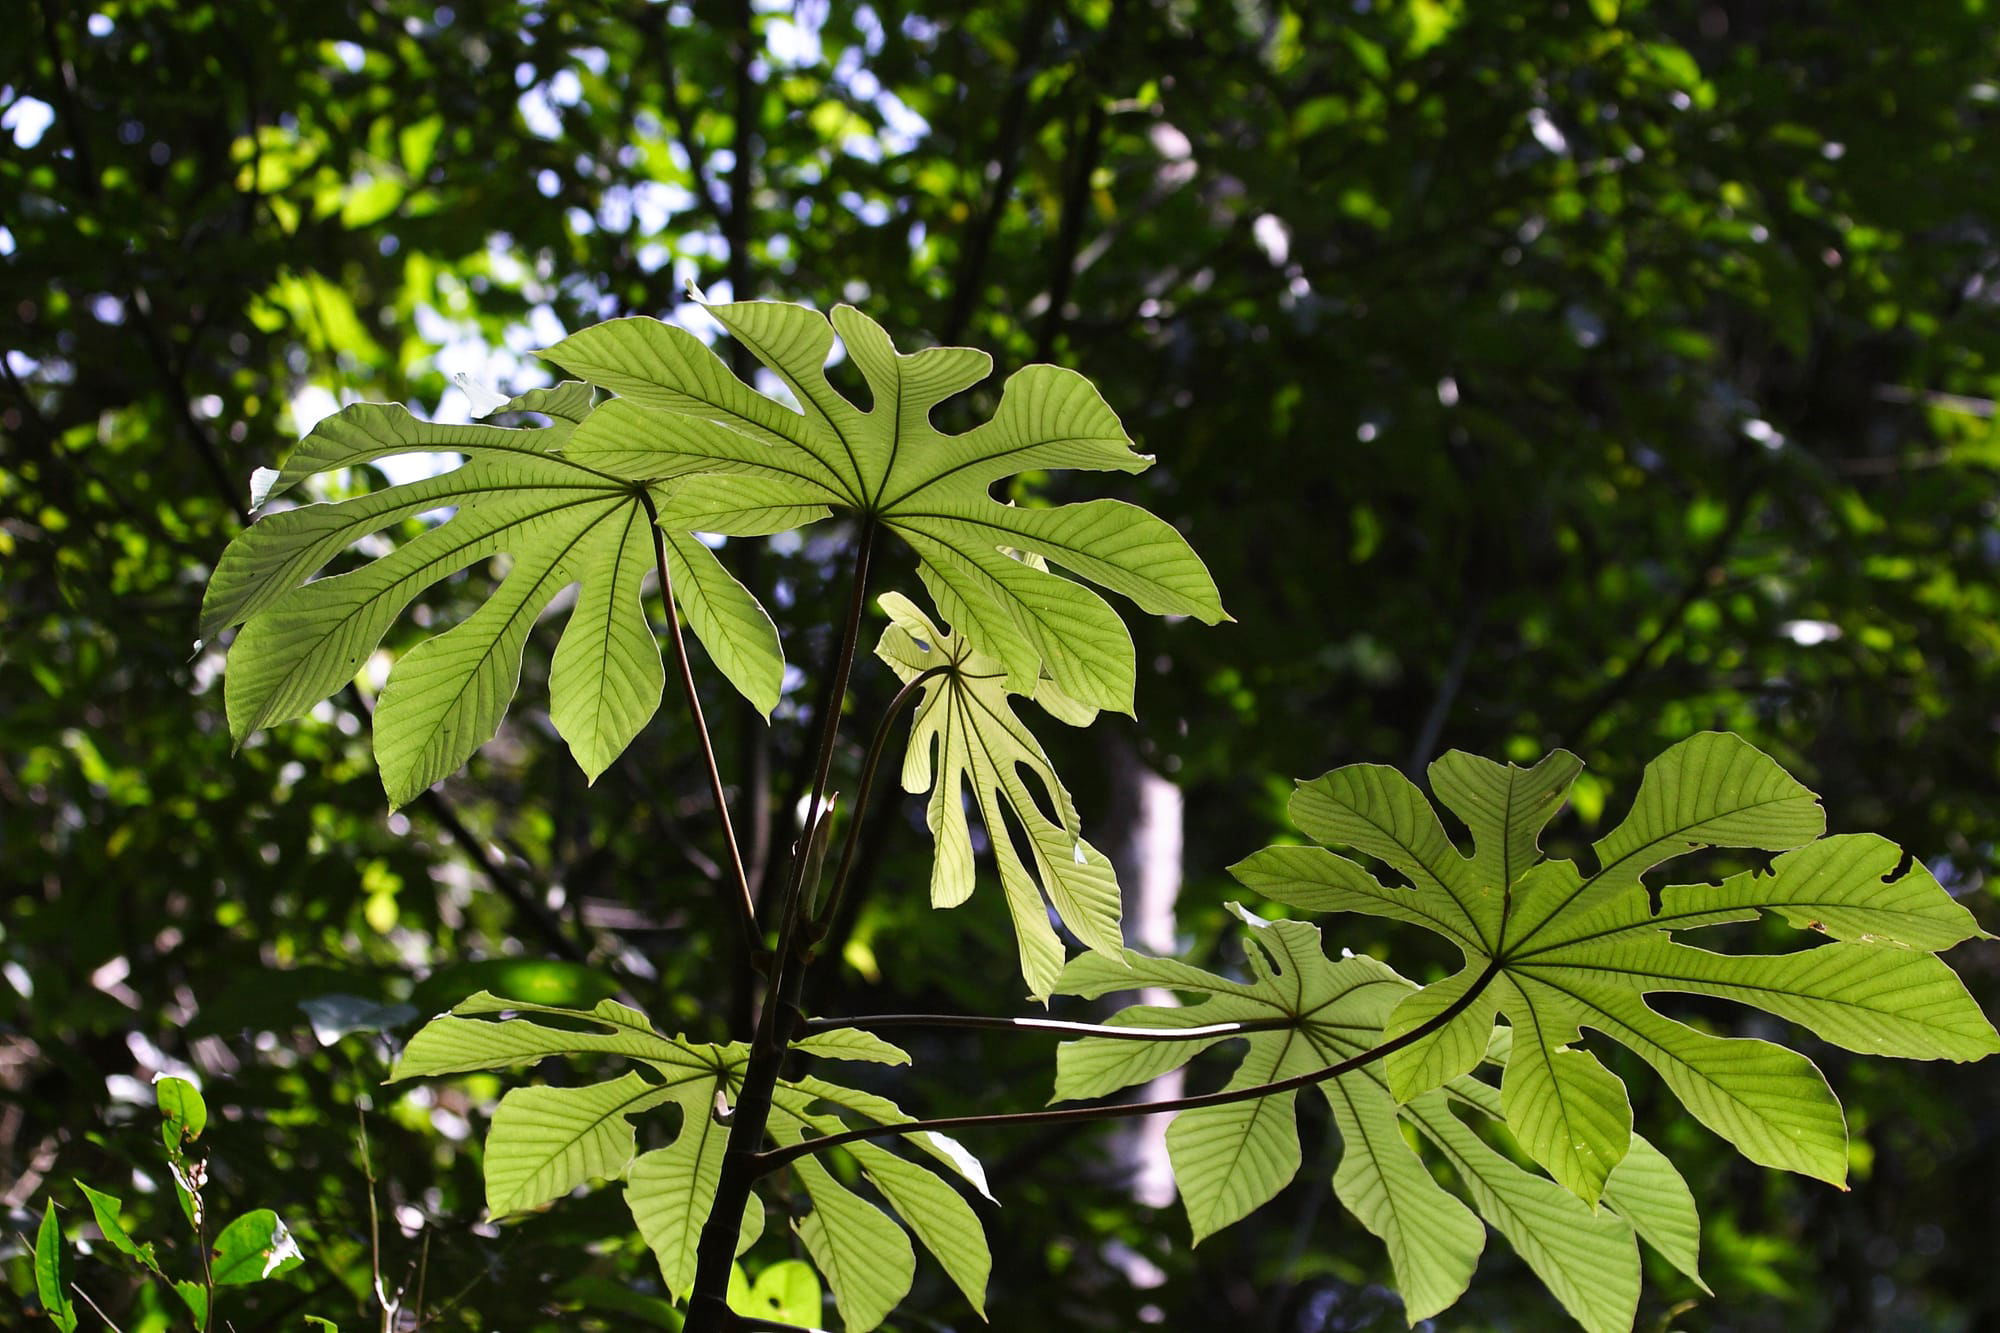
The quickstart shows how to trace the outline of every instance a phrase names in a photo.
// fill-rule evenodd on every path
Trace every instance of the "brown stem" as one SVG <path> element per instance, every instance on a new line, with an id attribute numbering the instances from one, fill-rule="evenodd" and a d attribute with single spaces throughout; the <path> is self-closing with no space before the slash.
<path id="1" fill-rule="evenodd" d="M 1201 1095 L 1136 1103 L 1116 1103 L 1042 1111 L 958 1116 L 867 1126 L 809 1139 L 756 1154 L 754 1165 L 758 1175 L 775 1171 L 794 1159 L 848 1143 L 939 1130 L 1057 1124 L 1130 1117 L 1225 1105 L 1299 1089 L 1350 1073 L 1420 1040 L 1450 1023 L 1472 1003 L 1501 971 L 1501 962 L 1493 959 L 1469 988 L 1446 1008 L 1413 1029 L 1324 1068 L 1277 1081 Z"/>

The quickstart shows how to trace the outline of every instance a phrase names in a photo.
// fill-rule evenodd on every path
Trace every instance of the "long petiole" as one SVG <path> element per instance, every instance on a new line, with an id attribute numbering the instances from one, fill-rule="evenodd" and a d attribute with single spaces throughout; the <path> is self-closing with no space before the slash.
<path id="1" fill-rule="evenodd" d="M 770 986 L 754 1033 L 707 1222 L 698 1241 L 695 1280 L 686 1321 L 688 1333 L 718 1333 L 740 1326 L 739 1318 L 727 1307 L 725 1295 L 740 1214 L 757 1177 L 757 1145 L 763 1141 L 779 1070 L 789 1046 L 810 951 L 803 948 L 802 915 L 799 909 L 806 838 L 801 837 L 793 852 L 777 908 L 778 944 L 771 963 Z M 808 810 L 819 819 L 866 600 L 867 581 L 877 531 L 871 521 L 864 521 L 855 556 L 852 594 L 834 662 L 827 714 L 819 720 L 819 740 Z"/>
<path id="2" fill-rule="evenodd" d="M 1273 1082 L 1208 1094 L 1147 1102 L 1110 1104 L 1041 1111 L 959 1116 L 866 1126 L 817 1137 L 756 1154 L 755 1164 L 758 1175 L 773 1172 L 794 1159 L 848 1143 L 937 1130 L 1017 1127 L 1124 1118 L 1231 1104 L 1307 1087 L 1363 1068 L 1438 1031 L 1467 1009 L 1501 970 L 1498 961 L 1490 963 L 1467 990 L 1444 1009 L 1413 1029 L 1327 1067 Z"/>
<path id="3" fill-rule="evenodd" d="M 649 493 L 641 487 L 637 493 L 646 511 L 651 529 L 669 636 L 684 693 L 706 765 L 713 800 L 720 822 L 740 900 L 739 908 L 748 957 L 755 958 L 761 945 L 755 904 L 714 749 L 692 672 L 676 603 L 666 553 L 664 532 L 659 526 L 657 510 Z"/>
<path id="4" fill-rule="evenodd" d="M 1218 1023 L 1182 1028 L 1151 1028 L 1025 1017 L 907 1013 L 832 1018 L 806 1019 L 802 1026 L 807 1033 L 855 1028 L 866 1029 L 909 1027 L 947 1028 L 1055 1033 L 1075 1037 L 1153 1041 L 1187 1041 L 1219 1039 L 1296 1026 L 1297 1020 L 1290 1016 Z"/>

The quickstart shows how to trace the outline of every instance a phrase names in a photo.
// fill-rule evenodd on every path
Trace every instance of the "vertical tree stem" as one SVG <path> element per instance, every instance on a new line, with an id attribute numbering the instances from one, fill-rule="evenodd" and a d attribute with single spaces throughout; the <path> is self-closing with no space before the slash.
<path id="1" fill-rule="evenodd" d="M 713 1203 L 697 1244 L 696 1276 L 684 1333 L 724 1333 L 741 1325 L 725 1301 L 742 1213 L 759 1171 L 758 1162 L 778 1075 L 791 1041 L 808 960 L 799 906 L 806 838 L 802 835 L 793 847 L 778 908 L 779 942 L 772 964 L 771 982 L 731 1117 L 731 1127 Z M 807 829 L 818 818 L 826 787 L 867 595 L 868 576 L 877 529 L 872 519 L 865 518 L 857 543 L 848 609 L 831 670 L 832 685 L 819 727 L 814 776 L 808 806 Z"/>

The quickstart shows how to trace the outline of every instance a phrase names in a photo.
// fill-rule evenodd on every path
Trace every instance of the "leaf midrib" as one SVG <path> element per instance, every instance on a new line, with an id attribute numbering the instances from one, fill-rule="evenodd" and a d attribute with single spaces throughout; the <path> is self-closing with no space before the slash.
<path id="1" fill-rule="evenodd" d="M 1566 909 L 1571 902 L 1631 859 L 1659 846 L 1682 840 L 1688 831 L 1720 819 L 1735 817 L 1767 806 L 1805 799 L 1795 794 L 1785 794 L 1717 812 L 1679 826 L 1635 847 L 1612 861 L 1601 866 L 1588 877 L 1584 879 L 1556 905 L 1514 946 L 1517 950 L 1526 946 Z M 1701 846 L 1715 844 L 1692 844 L 1686 851 L 1696 850 Z M 1662 862 L 1687 853 L 1681 852 L 1662 858 Z"/>

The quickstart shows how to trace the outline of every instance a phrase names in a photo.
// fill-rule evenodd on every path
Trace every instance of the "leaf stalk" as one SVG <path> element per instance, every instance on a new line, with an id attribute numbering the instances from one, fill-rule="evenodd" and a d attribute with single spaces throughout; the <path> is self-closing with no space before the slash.
<path id="1" fill-rule="evenodd" d="M 1046 1032 L 1078 1037 L 1148 1041 L 1187 1041 L 1219 1039 L 1296 1026 L 1296 1020 L 1290 1016 L 1218 1023 L 1181 1028 L 1153 1028 L 1027 1017 L 909 1013 L 897 1013 L 839 1018 L 811 1018 L 804 1021 L 801 1028 L 810 1034 L 851 1028 L 865 1029 L 915 1027 Z"/>
<path id="2" fill-rule="evenodd" d="M 757 1153 L 753 1164 L 759 1176 L 776 1171 L 795 1159 L 849 1143 L 933 1131 L 987 1127 L 1006 1128 L 1124 1118 L 1232 1104 L 1307 1087 L 1350 1073 L 1413 1044 L 1445 1026 L 1471 1005 L 1502 969 L 1498 962 L 1490 962 L 1464 993 L 1437 1014 L 1404 1033 L 1321 1069 L 1263 1084 L 1186 1097 L 1134 1103 L 1116 1103 L 1038 1111 L 957 1116 L 866 1126 L 803 1140 L 787 1146 Z"/>
<path id="3" fill-rule="evenodd" d="M 761 943 L 756 908 L 714 748 L 693 675 L 678 612 L 657 508 L 649 492 L 641 486 L 635 490 L 646 512 L 650 526 L 669 637 L 681 683 L 701 749 L 739 896 L 740 921 L 748 957 L 755 958 Z"/>

